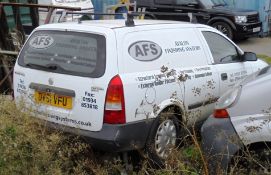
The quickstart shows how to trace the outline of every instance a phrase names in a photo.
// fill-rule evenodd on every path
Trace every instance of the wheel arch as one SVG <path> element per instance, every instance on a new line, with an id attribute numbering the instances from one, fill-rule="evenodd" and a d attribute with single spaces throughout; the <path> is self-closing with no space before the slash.
<path id="1" fill-rule="evenodd" d="M 237 30 L 236 27 L 232 21 L 224 17 L 213 17 L 215 18 L 211 18 L 207 23 L 208 25 L 212 26 L 212 24 L 214 24 L 216 22 L 224 22 L 228 24 L 228 26 L 229 24 L 231 28 L 236 31 Z"/>
<path id="2" fill-rule="evenodd" d="M 181 101 L 177 100 L 169 99 L 162 102 L 162 103 L 157 106 L 157 110 L 155 111 L 153 111 L 152 115 L 153 115 L 155 119 L 160 117 L 162 113 L 163 114 L 164 114 L 168 112 L 172 112 L 173 109 L 174 114 L 178 119 L 181 122 L 185 121 L 185 118 L 186 120 L 184 113 L 185 115 L 185 109 L 184 105 Z"/>
<path id="3" fill-rule="evenodd" d="M 174 117 L 175 115 L 176 117 L 179 121 L 179 122 L 183 122 L 184 120 L 184 119 L 183 115 L 184 117 L 183 110 L 184 109 L 180 109 L 182 108 L 177 105 L 173 104 L 168 106 L 167 106 L 162 110 L 161 111 L 158 116 L 158 117 L 167 113 L 173 113 Z"/>

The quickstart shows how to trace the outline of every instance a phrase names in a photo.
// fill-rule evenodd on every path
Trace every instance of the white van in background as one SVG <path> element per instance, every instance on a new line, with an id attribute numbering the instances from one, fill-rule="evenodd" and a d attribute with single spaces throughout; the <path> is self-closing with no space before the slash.
<path id="1" fill-rule="evenodd" d="M 39 5 L 40 4 L 51 5 L 61 6 L 72 7 L 77 7 L 81 8 L 81 11 L 80 12 L 90 13 L 94 13 L 94 8 L 91 0 L 38 0 Z M 91 15 L 73 14 L 66 14 L 65 11 L 66 10 L 58 9 L 53 13 L 52 19 L 51 17 L 50 23 L 54 23 L 70 21 L 76 21 L 83 16 L 88 19 L 92 19 Z M 39 24 L 41 25 L 45 23 L 45 21 L 47 14 L 48 13 L 46 9 L 39 8 Z"/>

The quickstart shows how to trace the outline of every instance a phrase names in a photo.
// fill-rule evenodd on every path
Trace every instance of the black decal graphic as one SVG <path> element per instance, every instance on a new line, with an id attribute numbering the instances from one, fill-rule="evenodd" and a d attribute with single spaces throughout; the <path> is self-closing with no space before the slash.
<path id="1" fill-rule="evenodd" d="M 137 41 L 139 42 L 132 43 L 128 49 L 129 55 L 135 59 L 141 61 L 151 61 L 157 59 L 162 55 L 162 51 L 161 47 L 157 44 L 151 41 Z"/>
<path id="2" fill-rule="evenodd" d="M 136 57 L 140 56 L 144 56 L 143 52 L 141 50 L 140 46 L 136 45 L 135 44 L 136 56 Z"/>

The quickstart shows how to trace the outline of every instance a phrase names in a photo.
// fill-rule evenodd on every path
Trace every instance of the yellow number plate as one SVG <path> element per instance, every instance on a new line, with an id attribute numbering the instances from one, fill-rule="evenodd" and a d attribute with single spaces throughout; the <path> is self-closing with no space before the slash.
<path id="1" fill-rule="evenodd" d="M 35 91 L 35 100 L 37 103 L 41 103 L 57 107 L 68 109 L 72 109 L 72 97 L 63 96 L 56 94 L 52 93 L 42 92 Z"/>

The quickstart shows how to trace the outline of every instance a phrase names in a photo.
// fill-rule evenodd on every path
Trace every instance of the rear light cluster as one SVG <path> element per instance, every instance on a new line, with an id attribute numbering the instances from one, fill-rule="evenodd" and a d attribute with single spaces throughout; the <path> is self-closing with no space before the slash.
<path id="1" fill-rule="evenodd" d="M 227 109 L 228 109 L 233 106 L 236 101 L 238 100 L 238 96 L 240 95 L 242 87 L 243 86 L 239 85 L 235 87 L 234 88 L 229 90 L 220 97 L 217 102 L 215 108 L 213 115 L 216 118 L 228 118 L 229 116 Z"/>
<path id="2" fill-rule="evenodd" d="M 122 124 L 126 123 L 125 108 L 124 94 L 123 85 L 120 77 L 118 75 L 114 77 L 113 77 L 110 82 L 108 86 L 107 91 L 105 103 L 104 118 L 104 123 L 113 124 Z"/>
<path id="3" fill-rule="evenodd" d="M 229 116 L 229 115 L 226 109 L 216 109 L 213 114 L 214 117 L 217 118 L 228 118 Z"/>

